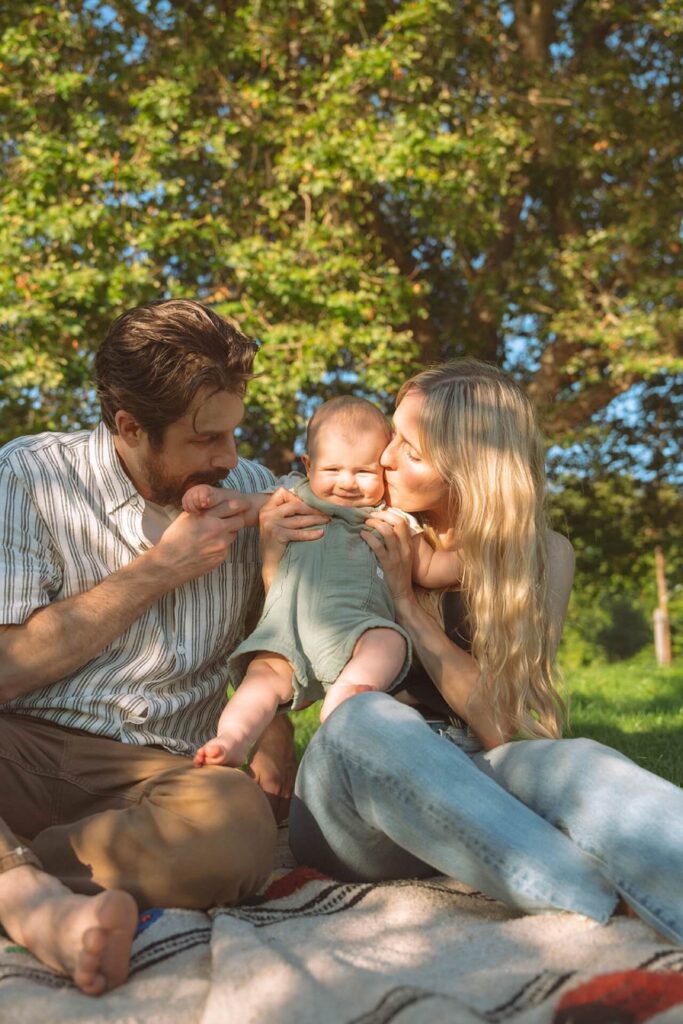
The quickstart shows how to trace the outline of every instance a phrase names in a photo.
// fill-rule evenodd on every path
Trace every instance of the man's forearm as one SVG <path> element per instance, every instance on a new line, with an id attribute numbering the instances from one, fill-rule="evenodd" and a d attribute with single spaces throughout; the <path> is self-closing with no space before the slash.
<path id="1" fill-rule="evenodd" d="M 134 562 L 109 576 L 89 591 L 61 601 L 56 601 L 36 611 L 24 624 L 0 627 L 0 703 L 26 694 L 70 675 L 96 656 L 119 636 L 157 600 L 172 588 L 162 567 L 149 552 L 138 557 Z"/>

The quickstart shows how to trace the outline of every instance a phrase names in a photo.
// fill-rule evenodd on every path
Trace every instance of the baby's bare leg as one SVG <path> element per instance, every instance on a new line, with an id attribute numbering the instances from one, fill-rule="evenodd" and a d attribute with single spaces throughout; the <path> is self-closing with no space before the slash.
<path id="1" fill-rule="evenodd" d="M 258 652 L 251 662 L 242 682 L 224 709 L 219 720 L 216 739 L 210 741 L 197 751 L 194 760 L 194 765 L 217 764 L 239 767 L 244 763 L 251 748 L 275 716 L 278 705 L 292 698 L 292 666 L 283 656 L 268 652 Z"/>
<path id="2" fill-rule="evenodd" d="M 355 646 L 352 657 L 345 666 L 337 680 L 329 689 L 323 702 L 320 717 L 322 723 L 337 706 L 356 693 L 372 690 L 385 691 L 398 676 L 404 663 L 406 655 L 406 643 L 404 637 L 394 629 L 386 628 L 374 628 L 366 631 L 359 639 Z"/>
<path id="3" fill-rule="evenodd" d="M 138 919 L 137 905 L 129 894 L 121 891 L 108 891 L 89 897 L 74 894 L 58 881 L 33 866 L 22 865 L 0 874 L 0 921 L 12 939 L 30 950 L 36 958 L 55 970 L 68 975 L 83 992 L 89 995 L 98 995 L 123 983 L 128 975 L 130 953 Z"/>

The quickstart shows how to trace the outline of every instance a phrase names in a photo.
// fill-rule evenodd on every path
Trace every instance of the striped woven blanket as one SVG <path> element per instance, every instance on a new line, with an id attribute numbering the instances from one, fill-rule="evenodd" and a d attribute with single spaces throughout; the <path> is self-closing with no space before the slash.
<path id="1" fill-rule="evenodd" d="M 133 1024 L 162 1021 L 166 1024 L 423 1024 L 663 1024 L 683 1023 L 683 951 L 670 945 L 639 921 L 620 916 L 604 928 L 583 917 L 562 913 L 520 917 L 493 900 L 445 878 L 377 884 L 344 884 L 283 862 L 262 894 L 239 908 L 218 908 L 208 913 L 168 909 L 143 913 L 133 952 L 128 984 L 96 1000 L 81 995 L 69 981 L 40 965 L 25 951 L 0 938 L 0 1024 Z"/>

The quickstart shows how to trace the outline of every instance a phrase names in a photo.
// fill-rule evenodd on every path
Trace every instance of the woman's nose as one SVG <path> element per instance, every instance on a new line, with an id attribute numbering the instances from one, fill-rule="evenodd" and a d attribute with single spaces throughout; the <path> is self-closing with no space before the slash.
<path id="1" fill-rule="evenodd" d="M 380 464 L 384 469 L 394 467 L 396 463 L 396 458 L 395 458 L 398 442 L 396 437 L 393 437 L 391 441 L 386 446 L 380 457 Z"/>

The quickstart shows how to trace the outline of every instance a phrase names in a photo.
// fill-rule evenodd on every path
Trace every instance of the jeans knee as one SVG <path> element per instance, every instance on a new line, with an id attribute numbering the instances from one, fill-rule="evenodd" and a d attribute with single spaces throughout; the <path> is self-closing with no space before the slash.
<path id="1" fill-rule="evenodd" d="M 570 741 L 572 756 L 576 765 L 581 767 L 582 772 L 590 771 L 591 767 L 601 762 L 606 763 L 615 758 L 621 761 L 626 759 L 619 752 L 595 740 L 585 737 L 578 737 Z"/>
<path id="2" fill-rule="evenodd" d="M 357 694 L 342 703 L 329 718 L 319 732 L 322 737 L 338 745 L 348 744 L 357 748 L 364 733 L 375 731 L 375 723 L 382 720 L 398 703 L 384 692 L 369 691 Z"/>
<path id="3" fill-rule="evenodd" d="M 571 740 L 573 750 L 576 756 L 582 757 L 587 756 L 591 756 L 596 752 L 603 749 L 602 744 L 594 740 L 587 737 L 577 737 Z"/>

